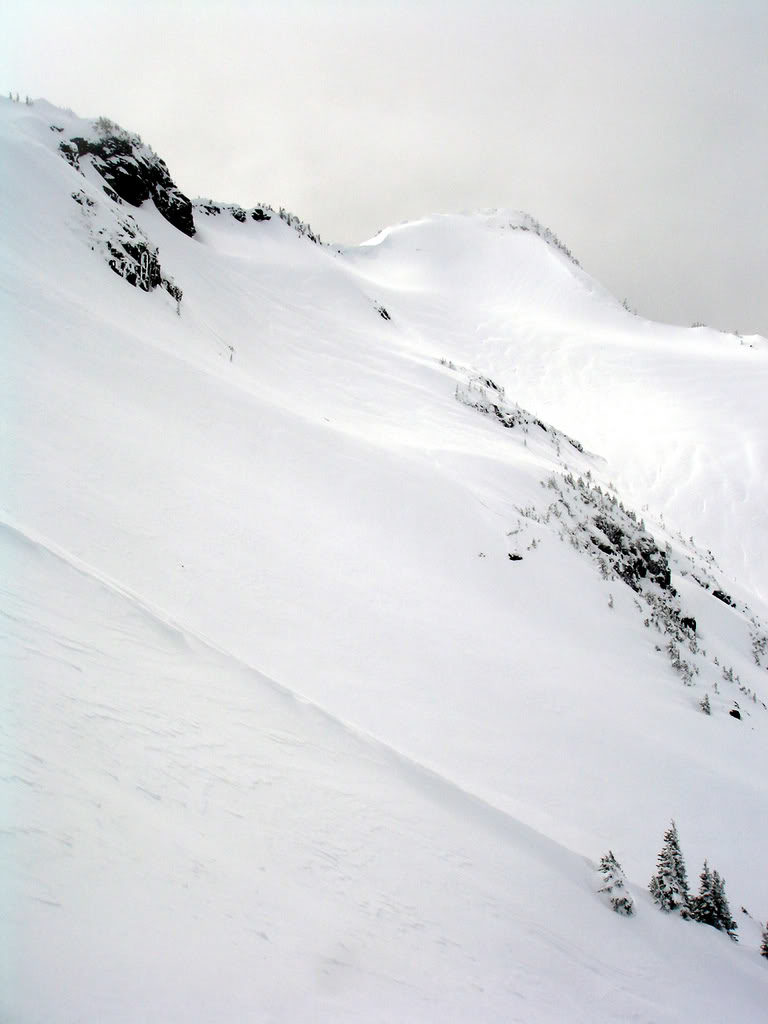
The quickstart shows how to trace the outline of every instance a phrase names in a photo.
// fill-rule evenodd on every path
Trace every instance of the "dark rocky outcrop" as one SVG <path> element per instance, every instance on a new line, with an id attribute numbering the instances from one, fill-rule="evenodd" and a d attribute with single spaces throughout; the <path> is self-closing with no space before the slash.
<path id="1" fill-rule="evenodd" d="M 162 269 L 159 259 L 159 251 L 142 230 L 133 217 L 97 200 L 81 190 L 72 194 L 73 200 L 80 206 L 87 224 L 92 249 L 100 251 L 111 270 L 135 287 L 148 292 L 159 286 L 163 287 L 176 302 L 178 313 L 182 297 L 182 289 Z"/>
<path id="2" fill-rule="evenodd" d="M 137 207 L 150 198 L 163 217 L 179 230 L 190 237 L 196 234 L 191 202 L 177 187 L 171 178 L 166 163 L 136 136 L 128 133 L 105 119 L 99 119 L 94 126 L 94 135 L 88 139 L 77 135 L 59 145 L 63 155 L 76 169 L 80 170 L 80 160 L 87 155 L 91 155 L 93 166 L 105 181 L 110 197 L 115 194 L 128 204 Z"/>
<path id="3" fill-rule="evenodd" d="M 181 303 L 183 293 L 180 287 L 170 278 L 163 273 L 158 257 L 158 251 L 140 230 L 131 217 L 120 223 L 120 229 L 115 235 L 102 239 L 108 251 L 108 264 L 113 271 L 125 279 L 128 283 L 145 291 L 151 291 L 158 286 L 162 286 L 177 303 Z"/>
<path id="4" fill-rule="evenodd" d="M 517 405 L 513 406 L 506 401 L 504 389 L 487 376 L 475 375 L 470 377 L 466 383 L 458 383 L 454 397 L 464 405 L 495 417 L 504 428 L 511 429 L 521 427 L 524 433 L 528 433 L 530 427 L 534 426 L 548 435 L 556 446 L 564 442 L 583 454 L 583 446 L 576 440 L 548 425 L 534 415 Z M 448 361 L 442 361 L 448 367 Z"/>
<path id="5" fill-rule="evenodd" d="M 270 213 L 273 212 L 269 206 L 258 206 L 247 210 L 236 204 L 224 204 L 210 200 L 196 199 L 193 204 L 194 210 L 209 216 L 219 216 L 227 211 L 238 223 L 245 223 L 248 218 L 256 222 L 265 222 L 271 219 Z"/>
<path id="6" fill-rule="evenodd" d="M 313 231 L 310 225 L 288 211 L 281 207 L 277 210 L 266 204 L 262 204 L 253 208 L 245 209 L 236 204 L 232 204 L 215 202 L 209 199 L 196 199 L 193 203 L 194 210 L 207 216 L 219 216 L 227 213 L 240 223 L 245 223 L 247 219 L 257 222 L 269 221 L 273 215 L 277 216 L 301 237 L 304 237 L 319 245 L 323 244 L 319 235 Z"/>
<path id="7" fill-rule="evenodd" d="M 671 587 L 671 573 L 666 553 L 657 547 L 651 535 L 640 529 L 633 523 L 633 529 L 629 530 L 625 529 L 613 518 L 604 513 L 600 513 L 593 518 L 594 525 L 598 528 L 605 539 L 592 536 L 592 542 L 602 551 L 614 558 L 613 567 L 618 576 L 634 590 L 639 591 L 639 581 L 647 578 L 658 585 L 663 591 Z"/>

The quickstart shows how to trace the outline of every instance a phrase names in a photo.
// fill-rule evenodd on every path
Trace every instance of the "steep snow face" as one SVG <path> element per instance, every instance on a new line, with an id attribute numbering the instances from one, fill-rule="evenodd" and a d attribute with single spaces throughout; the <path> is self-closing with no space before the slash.
<path id="1" fill-rule="evenodd" d="M 191 635 L 87 567 L 5 526 L 0 529 L 0 558 L 13 573 L 2 589 L 3 609 L 16 623 L 4 657 L 13 659 L 3 720 L 14 732 L 15 757 L 2 768 L 12 799 L 0 854 L 4 880 L 3 927 L 9 930 L 0 1001 L 8 1022 L 88 1020 L 241 1021 L 561 1020 L 566 999 L 569 1021 L 640 1019 L 673 1023 L 690 1014 L 703 1021 L 759 1019 L 766 989 L 762 964 L 713 930 L 662 917 L 637 886 L 638 917 L 629 922 L 610 912 L 595 894 L 599 878 L 585 860 L 290 693 L 274 682 Z"/>
<path id="2" fill-rule="evenodd" d="M 566 997 L 572 1020 L 754 1018 L 767 990 L 755 920 L 768 914 L 766 878 L 758 869 L 768 838 L 763 518 L 766 348 L 707 332 L 666 328 L 631 317 L 523 215 L 428 218 L 350 252 L 314 244 L 293 222 L 200 200 L 194 239 L 174 227 L 148 199 L 129 216 L 184 299 L 179 306 L 167 289 L 141 290 L 111 270 L 93 235 L 125 214 L 93 168 L 70 166 L 57 147 L 62 111 L 1 103 L 3 256 L 3 607 L 9 623 L 3 649 L 7 825 L 4 869 L 16 960 L 3 990 L 5 1018 L 134 1020 L 139 1006 L 155 1019 L 336 1020 L 561 1020 Z M 738 948 L 712 929 L 662 917 L 643 894 L 669 818 L 675 817 L 692 878 L 705 858 L 725 876 L 744 942 Z M 620 920 L 600 900 L 591 866 L 611 847 L 620 859 L 639 907 L 636 919 Z M 73 192 L 94 202 L 89 219 Z"/>
<path id="3" fill-rule="evenodd" d="M 544 245 L 534 222 L 519 213 L 439 216 L 386 231 L 350 255 L 363 274 L 395 308 L 402 319 L 431 342 L 439 338 L 440 354 L 478 366 L 512 391 L 517 399 L 606 457 L 618 488 L 638 509 L 647 505 L 684 533 L 717 553 L 726 569 L 763 601 L 768 597 L 768 547 L 759 541 L 766 527 L 766 475 L 768 435 L 763 428 L 768 341 L 759 337 L 741 338 L 704 328 L 686 329 L 652 323 L 626 311 L 559 249 L 556 240 Z"/>

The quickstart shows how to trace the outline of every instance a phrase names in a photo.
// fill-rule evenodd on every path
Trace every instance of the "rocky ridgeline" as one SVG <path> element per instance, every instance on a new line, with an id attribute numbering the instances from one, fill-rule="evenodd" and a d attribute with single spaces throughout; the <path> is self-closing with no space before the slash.
<path id="1" fill-rule="evenodd" d="M 522 212 L 518 215 L 519 220 L 508 224 L 508 229 L 525 232 L 530 232 L 536 235 L 567 258 L 572 263 L 578 267 L 582 266 L 568 247 L 563 243 L 553 231 L 540 223 L 533 216 Z"/>
<path id="2" fill-rule="evenodd" d="M 102 190 L 110 203 L 100 202 L 84 189 L 71 193 L 86 217 L 92 248 L 101 250 L 110 268 L 129 283 L 148 292 L 161 284 L 177 302 L 177 312 L 183 292 L 171 277 L 163 273 L 158 257 L 158 248 L 149 239 L 130 214 L 112 215 L 108 207 L 121 207 L 124 203 L 137 208 L 149 199 L 168 222 L 190 238 L 196 234 L 195 215 L 209 217 L 228 214 L 239 223 L 268 221 L 274 216 L 278 217 L 300 236 L 322 245 L 320 238 L 309 225 L 284 209 L 261 205 L 246 209 L 234 204 L 223 204 L 203 199 L 192 201 L 180 191 L 173 181 L 163 160 L 136 135 L 129 133 L 106 118 L 100 118 L 78 134 L 61 138 L 58 145 L 59 151 L 78 173 L 85 174 L 88 165 L 102 178 Z M 52 123 L 51 130 L 62 135 L 65 129 Z"/>
<path id="3" fill-rule="evenodd" d="M 196 233 L 191 202 L 177 187 L 171 178 L 165 162 L 143 143 L 138 135 L 132 135 L 105 118 L 101 118 L 93 123 L 93 130 L 89 137 L 75 136 L 59 143 L 59 149 L 72 166 L 79 170 L 82 158 L 90 155 L 92 165 L 105 181 L 107 195 L 115 201 L 122 201 L 137 207 L 150 198 L 165 219 L 180 231 L 191 237 Z"/>
<path id="4" fill-rule="evenodd" d="M 489 378 L 481 375 L 470 375 L 466 381 L 460 381 L 456 386 L 455 397 L 461 403 L 493 417 L 507 429 L 519 428 L 527 434 L 532 426 L 548 435 L 559 455 L 560 445 L 564 443 L 581 453 L 585 452 L 583 446 L 576 440 L 548 425 L 529 412 L 516 405 L 512 405 L 506 401 L 504 389 Z M 450 361 L 442 360 L 441 364 L 453 370 L 459 370 L 457 366 Z"/>
<path id="5" fill-rule="evenodd" d="M 642 519 L 621 501 L 612 485 L 601 486 L 592 476 L 599 463 L 578 442 L 505 399 L 504 389 L 488 377 L 471 373 L 445 359 L 441 364 L 462 375 L 454 395 L 459 402 L 495 419 L 506 429 L 520 428 L 525 446 L 530 442 L 548 447 L 559 469 L 540 483 L 551 496 L 545 505 L 520 507 L 517 526 L 506 533 L 513 547 L 508 553 L 509 560 L 519 563 L 542 543 L 534 523 L 554 531 L 558 537 L 589 558 L 606 581 L 619 580 L 633 591 L 635 607 L 642 617 L 642 625 L 657 637 L 654 648 L 668 658 L 672 668 L 688 687 L 706 680 L 714 699 L 706 692 L 698 706 L 710 715 L 724 684 L 737 690 L 741 704 L 733 699 L 729 714 L 740 720 L 749 706 L 767 708 L 754 687 L 743 681 L 733 668 L 722 663 L 715 651 L 705 651 L 698 633 L 696 619 L 682 608 L 678 590 L 673 584 L 673 574 L 691 579 L 720 603 L 742 618 L 755 669 L 768 669 L 768 630 L 746 605 L 740 605 L 722 587 L 713 554 L 700 551 L 693 541 L 678 535 L 679 544 L 660 546 Z M 565 457 L 579 465 L 580 471 L 575 475 Z"/>
<path id="6" fill-rule="evenodd" d="M 208 199 L 197 199 L 193 201 L 194 211 L 207 217 L 215 217 L 228 214 L 239 223 L 245 224 L 248 219 L 257 222 L 269 221 L 274 212 L 269 206 L 258 206 L 248 209 L 243 208 L 237 204 L 230 204 L 218 203 Z"/>
<path id="7" fill-rule="evenodd" d="M 690 542 L 679 541 L 688 548 L 688 553 L 676 552 L 668 544 L 662 549 L 633 510 L 626 508 L 612 489 L 605 489 L 591 479 L 591 472 L 575 477 L 570 471 L 552 475 L 543 484 L 557 495 L 538 521 L 558 523 L 560 538 L 590 556 L 606 580 L 618 578 L 637 594 L 635 604 L 647 629 L 661 635 L 661 642 L 655 644 L 656 650 L 666 654 L 673 669 L 687 686 L 693 686 L 702 672 L 712 681 L 712 693 L 718 696 L 723 682 L 749 700 L 752 706 L 766 708 L 755 687 L 742 680 L 732 667 L 724 664 L 716 652 L 703 650 L 695 619 L 681 608 L 678 591 L 673 585 L 673 570 L 682 578 L 690 575 L 695 582 L 741 618 L 744 632 L 749 639 L 755 665 L 759 668 L 768 642 L 764 626 L 747 606 L 740 606 L 716 584 L 714 557 L 709 553 L 705 556 Z M 740 720 L 746 713 L 747 704 L 734 701 L 729 714 Z M 711 711 L 710 695 L 699 705 L 708 715 Z"/>
<path id="8" fill-rule="evenodd" d="M 209 199 L 197 199 L 192 202 L 195 212 L 210 217 L 229 215 L 239 223 L 244 224 L 248 221 L 260 222 L 269 221 L 273 216 L 277 216 L 301 237 L 305 237 L 314 243 L 319 245 L 323 244 L 319 235 L 305 222 L 295 215 L 281 207 L 276 210 L 268 204 L 262 204 L 249 208 L 244 208 L 236 204 L 219 203 Z"/>

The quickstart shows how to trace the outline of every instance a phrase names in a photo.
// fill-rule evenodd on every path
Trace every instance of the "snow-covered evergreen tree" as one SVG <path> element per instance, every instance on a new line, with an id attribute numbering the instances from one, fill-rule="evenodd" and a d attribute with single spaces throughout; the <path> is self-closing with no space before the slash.
<path id="1" fill-rule="evenodd" d="M 679 911 L 683 918 L 690 917 L 689 905 L 690 901 L 686 870 L 680 847 L 676 825 L 673 820 L 664 837 L 664 844 L 657 858 L 657 870 L 649 884 L 649 890 L 653 898 L 663 911 L 668 912 Z"/>
<path id="2" fill-rule="evenodd" d="M 612 908 L 615 912 L 625 916 L 632 916 L 635 911 L 633 898 L 626 887 L 626 878 L 622 869 L 613 852 L 610 851 L 600 859 L 599 870 L 603 877 L 604 883 L 598 892 L 607 894 Z"/>
<path id="3" fill-rule="evenodd" d="M 718 917 L 713 888 L 714 880 L 706 859 L 700 877 L 700 886 L 698 895 L 693 897 L 690 902 L 691 915 L 694 920 L 717 928 Z"/>
<path id="4" fill-rule="evenodd" d="M 768 959 L 768 924 L 767 922 L 762 934 L 762 939 L 760 948 L 760 952 L 762 956 Z"/>
<path id="5" fill-rule="evenodd" d="M 737 941 L 736 931 L 738 926 L 731 915 L 730 909 L 725 892 L 725 885 L 724 881 L 717 871 L 711 871 L 706 860 L 700 876 L 700 885 L 699 894 L 691 899 L 691 915 L 694 920 L 724 931 L 733 939 Z"/>
<path id="6" fill-rule="evenodd" d="M 717 871 L 713 871 L 713 894 L 718 920 L 716 927 L 726 932 L 733 941 L 739 941 L 736 933 L 738 926 L 731 914 L 729 904 L 725 892 L 725 880 L 721 877 Z"/>

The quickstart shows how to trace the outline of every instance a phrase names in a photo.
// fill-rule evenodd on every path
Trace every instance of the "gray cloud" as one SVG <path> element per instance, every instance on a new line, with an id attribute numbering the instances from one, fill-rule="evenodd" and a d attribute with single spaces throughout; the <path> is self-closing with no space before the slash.
<path id="1" fill-rule="evenodd" d="M 765 193 L 768 164 L 768 5 L 762 0 L 633 2 L 629 0 L 424 2 L 165 2 L 55 4 L 6 2 L 0 58 L 10 88 L 47 98 L 87 116 L 104 113 L 140 134 L 164 156 L 182 189 L 248 205 L 261 200 L 293 209 L 330 240 L 360 241 L 384 225 L 432 212 L 494 206 L 527 209 L 558 233 L 595 277 L 646 315 L 685 324 L 694 320 L 768 335 L 768 200 Z"/>

